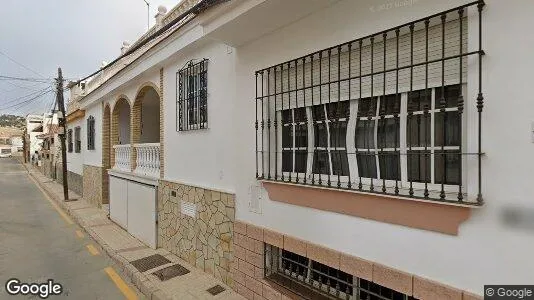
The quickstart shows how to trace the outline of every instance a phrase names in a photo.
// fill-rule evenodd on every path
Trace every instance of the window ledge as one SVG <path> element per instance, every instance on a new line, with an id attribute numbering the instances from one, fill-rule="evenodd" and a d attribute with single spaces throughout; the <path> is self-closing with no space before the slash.
<path id="1" fill-rule="evenodd" d="M 417 199 L 400 196 L 369 193 L 351 190 L 341 190 L 333 188 L 312 186 L 283 182 L 261 180 L 271 200 L 290 204 L 349 215 L 382 222 L 458 236 L 459 226 L 470 217 L 472 209 L 478 207 L 473 205 Z"/>

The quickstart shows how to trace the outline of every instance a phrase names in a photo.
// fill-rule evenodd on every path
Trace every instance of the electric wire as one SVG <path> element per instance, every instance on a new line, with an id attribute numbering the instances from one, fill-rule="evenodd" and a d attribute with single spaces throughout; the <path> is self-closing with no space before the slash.
<path id="1" fill-rule="evenodd" d="M 29 99 L 19 103 L 5 107 L 1 107 L 0 110 L 0 111 L 4 111 L 13 108 L 19 109 L 24 106 L 29 104 L 43 96 L 53 91 L 50 89 L 48 89 L 44 91 L 35 96 L 34 96 Z"/>
<path id="2" fill-rule="evenodd" d="M 30 68 L 12 58 L 2 51 L 0 49 L 0 55 L 4 56 L 12 62 L 29 71 L 42 78 L 46 77 L 42 75 Z"/>
<path id="3" fill-rule="evenodd" d="M 2 105 L 4 105 L 9 104 L 18 100 L 33 96 L 34 95 L 44 91 L 50 88 L 50 86 L 48 86 L 39 90 L 34 91 L 28 94 L 15 98 L 5 102 L 3 101 L 2 100 Z"/>

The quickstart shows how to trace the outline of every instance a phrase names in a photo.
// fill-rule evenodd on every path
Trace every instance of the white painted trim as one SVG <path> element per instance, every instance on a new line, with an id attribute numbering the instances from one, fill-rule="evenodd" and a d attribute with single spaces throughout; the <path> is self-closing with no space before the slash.
<path id="1" fill-rule="evenodd" d="M 159 186 L 159 181 L 157 178 L 145 176 L 128 172 L 125 172 L 112 169 L 108 169 L 108 175 L 113 176 L 121 178 L 128 180 L 145 184 L 155 186 Z"/>

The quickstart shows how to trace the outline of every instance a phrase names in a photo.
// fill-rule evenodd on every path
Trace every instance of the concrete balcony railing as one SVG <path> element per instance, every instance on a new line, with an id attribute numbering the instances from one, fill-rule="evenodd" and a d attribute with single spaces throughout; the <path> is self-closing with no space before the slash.
<path id="1" fill-rule="evenodd" d="M 141 144 L 133 144 L 136 152 L 136 167 L 134 173 L 147 176 L 154 177 L 159 177 L 160 173 L 160 143 L 145 143 Z"/>
<path id="2" fill-rule="evenodd" d="M 118 170 L 131 172 L 130 158 L 131 156 L 131 148 L 130 144 L 126 144 L 122 145 L 115 145 L 113 146 L 115 154 L 115 164 L 113 168 Z"/>

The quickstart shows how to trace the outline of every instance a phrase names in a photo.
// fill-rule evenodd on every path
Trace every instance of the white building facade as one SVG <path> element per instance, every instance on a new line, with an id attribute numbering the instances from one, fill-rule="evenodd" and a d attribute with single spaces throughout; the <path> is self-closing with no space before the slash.
<path id="1" fill-rule="evenodd" d="M 527 187 L 532 180 L 532 110 L 527 100 L 529 72 L 534 61 L 530 57 L 530 2 L 407 1 L 402 2 L 350 1 L 186 1 L 169 11 L 159 9 L 156 26 L 122 53 L 130 54 L 89 80 L 76 100 L 80 107 L 69 112 L 69 129 L 80 127 L 81 153 L 68 153 L 69 170 L 83 176 L 84 193 L 96 206 L 110 202 L 110 218 L 151 247 L 163 247 L 219 278 L 248 298 L 281 299 L 282 295 L 316 299 L 328 295 L 342 299 L 363 299 L 372 294 L 380 299 L 469 299 L 481 297 L 484 284 L 529 284 L 534 266 L 530 251 L 534 247 L 533 206 Z M 510 114 L 506 128 L 499 120 Z M 152 39 L 147 38 L 161 29 L 165 31 Z M 509 47 L 517 40 L 523 47 Z"/>

